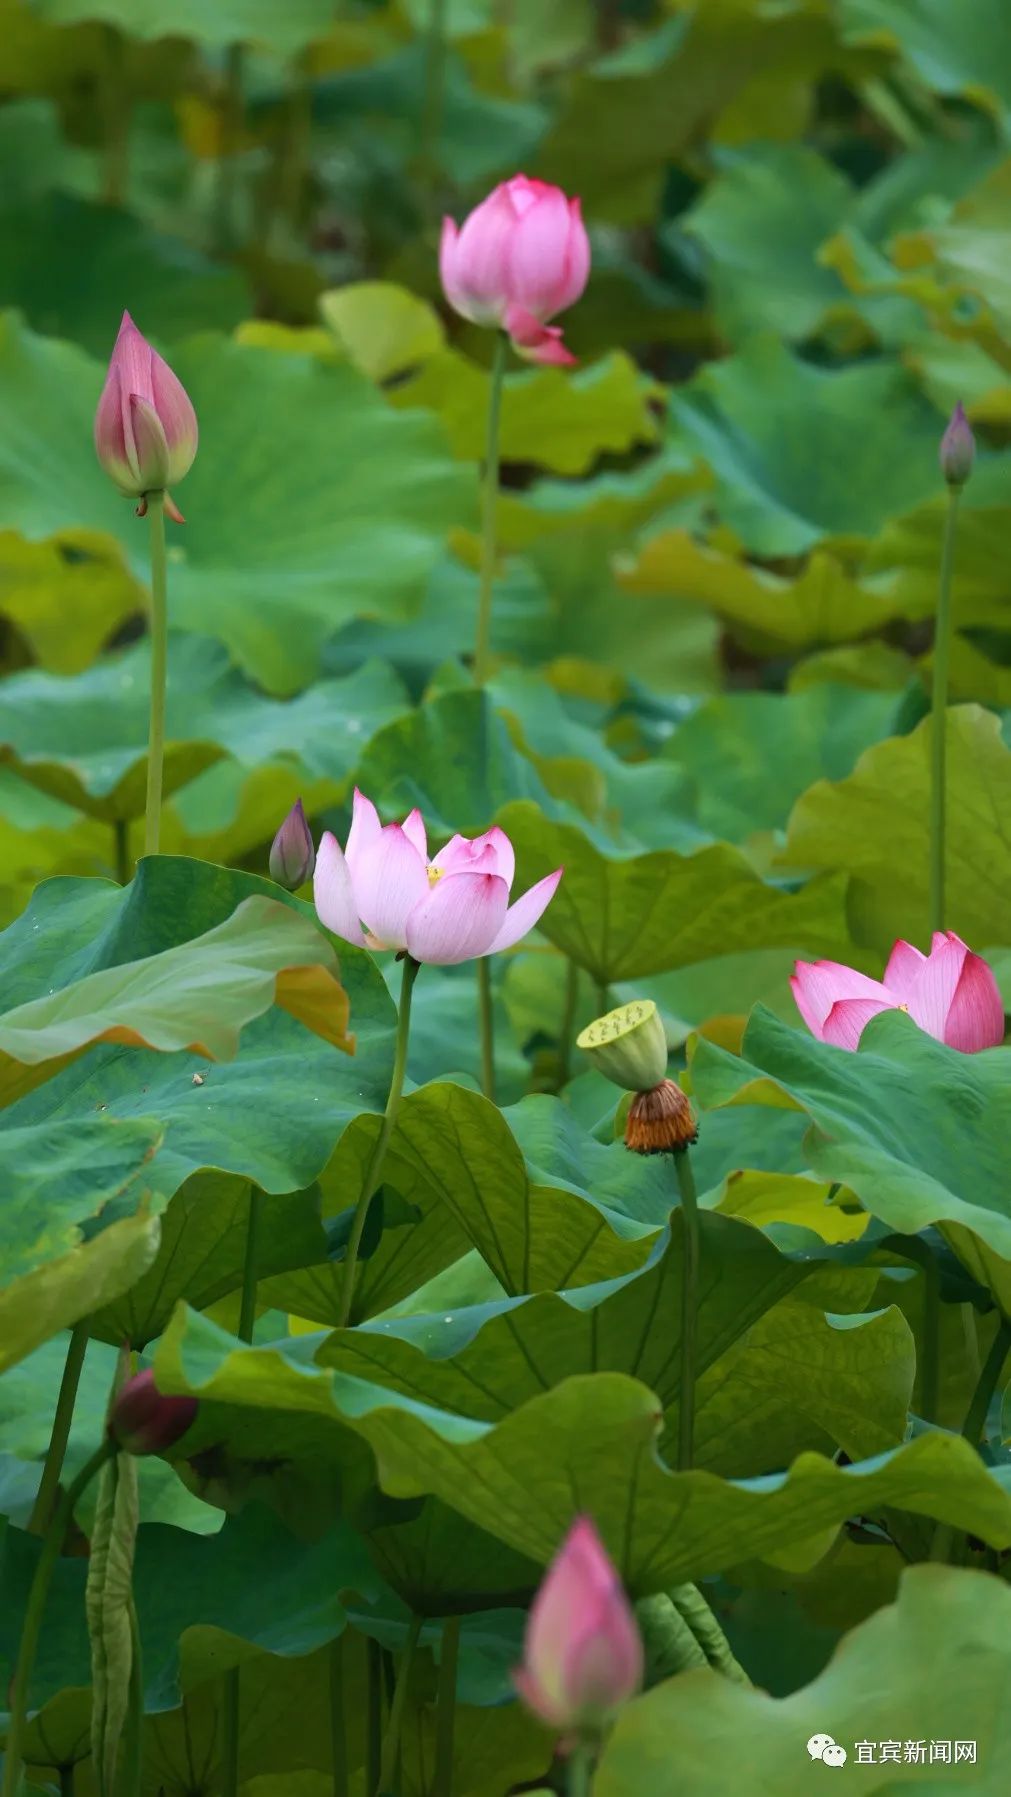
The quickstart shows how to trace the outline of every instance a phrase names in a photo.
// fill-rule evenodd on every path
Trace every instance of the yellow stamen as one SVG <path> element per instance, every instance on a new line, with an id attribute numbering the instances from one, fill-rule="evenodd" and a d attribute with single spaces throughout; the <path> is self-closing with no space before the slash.
<path id="1" fill-rule="evenodd" d="M 444 870 L 436 867 L 430 864 L 427 869 L 428 878 L 430 885 L 434 886 L 439 881 L 443 875 Z"/>

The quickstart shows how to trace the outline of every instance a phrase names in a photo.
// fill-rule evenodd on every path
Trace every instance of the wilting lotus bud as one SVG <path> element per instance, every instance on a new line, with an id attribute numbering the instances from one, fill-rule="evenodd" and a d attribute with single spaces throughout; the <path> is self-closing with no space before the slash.
<path id="1" fill-rule="evenodd" d="M 137 1455 L 158 1454 L 169 1448 L 187 1432 L 197 1414 L 198 1400 L 187 1396 L 165 1396 L 158 1391 L 151 1370 L 145 1370 L 127 1380 L 115 1398 L 109 1422 L 109 1432 L 123 1451 Z"/>
<path id="2" fill-rule="evenodd" d="M 298 798 L 276 834 L 270 851 L 269 868 L 271 878 L 278 884 L 294 892 L 313 875 L 315 864 L 315 852 L 312 837 L 300 797 Z"/>
<path id="3" fill-rule="evenodd" d="M 956 405 L 941 441 L 939 455 L 943 476 L 949 487 L 960 488 L 965 484 L 971 474 L 975 455 L 975 439 L 961 402 Z"/>
<path id="4" fill-rule="evenodd" d="M 525 1634 L 523 1664 L 512 1674 L 517 1690 L 528 1707 L 553 1729 L 597 1733 L 639 1688 L 643 1673 L 643 1649 L 635 1617 L 616 1571 L 589 1517 L 578 1517 L 543 1580 L 530 1611 Z"/>
<path id="5" fill-rule="evenodd" d="M 626 1120 L 625 1143 L 628 1148 L 640 1154 L 681 1152 L 697 1140 L 698 1132 L 696 1119 L 690 1102 L 676 1081 L 665 1078 L 651 1090 L 638 1092 L 632 1100 Z"/>
<path id="6" fill-rule="evenodd" d="M 141 498 L 140 513 L 146 509 L 145 496 L 153 492 L 165 492 L 168 515 L 182 521 L 166 490 L 186 476 L 197 451 L 198 429 L 194 408 L 180 381 L 124 312 L 95 419 L 94 436 L 99 462 L 123 495 Z"/>
<path id="7" fill-rule="evenodd" d="M 596 1069 L 620 1087 L 635 1092 L 643 1092 L 654 1088 L 666 1075 L 668 1052 L 665 1032 L 654 1001 L 641 999 L 619 1007 L 588 1025 L 577 1037 L 577 1046 L 587 1053 Z"/>

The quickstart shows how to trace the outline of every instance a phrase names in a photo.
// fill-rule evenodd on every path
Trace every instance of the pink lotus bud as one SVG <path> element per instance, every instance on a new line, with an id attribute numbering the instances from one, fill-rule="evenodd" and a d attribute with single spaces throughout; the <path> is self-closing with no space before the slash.
<path id="1" fill-rule="evenodd" d="M 166 1396 L 159 1393 L 151 1370 L 145 1370 L 126 1381 L 114 1401 L 109 1423 L 109 1431 L 122 1450 L 135 1455 L 157 1454 L 169 1448 L 187 1432 L 197 1414 L 198 1400 L 185 1396 Z"/>
<path id="2" fill-rule="evenodd" d="M 315 865 L 315 852 L 312 837 L 300 797 L 299 797 L 277 832 L 270 851 L 269 868 L 271 878 L 278 884 L 294 892 L 312 875 Z"/>
<path id="3" fill-rule="evenodd" d="M 959 488 L 965 484 L 971 473 L 975 456 L 975 439 L 961 402 L 956 405 L 941 441 L 939 455 L 941 469 L 948 486 Z"/>
<path id="4" fill-rule="evenodd" d="M 904 1009 L 921 1029 L 952 1048 L 969 1053 L 1000 1045 L 1004 1035 L 1004 1006 L 994 974 L 986 963 L 951 932 L 935 932 L 928 956 L 903 939 L 895 943 L 881 982 L 836 962 L 797 963 L 790 983 L 799 1010 L 812 1033 L 821 1040 L 854 1050 L 869 1019 L 885 1009 Z"/>
<path id="5" fill-rule="evenodd" d="M 643 1647 L 633 1611 L 614 1568 L 590 1518 L 578 1517 L 542 1582 L 527 1619 L 523 1665 L 512 1674 L 518 1693 L 530 1709 L 551 1727 L 560 1731 L 598 1731 L 639 1688 L 643 1673 Z"/>
<path id="6" fill-rule="evenodd" d="M 98 461 L 122 494 L 143 500 L 149 492 L 165 492 L 168 514 L 182 521 L 166 490 L 186 476 L 197 451 L 198 429 L 195 411 L 181 383 L 124 312 L 96 415 L 94 434 Z"/>
<path id="7" fill-rule="evenodd" d="M 540 363 L 572 364 L 575 359 L 561 342 L 561 329 L 546 322 L 573 304 L 585 289 L 590 267 L 590 249 L 578 198 L 570 200 L 558 187 L 520 175 L 501 184 L 469 215 L 460 229 L 451 218 L 444 218 L 440 254 L 440 272 L 446 298 L 455 311 L 472 322 L 507 330 L 519 355 Z"/>

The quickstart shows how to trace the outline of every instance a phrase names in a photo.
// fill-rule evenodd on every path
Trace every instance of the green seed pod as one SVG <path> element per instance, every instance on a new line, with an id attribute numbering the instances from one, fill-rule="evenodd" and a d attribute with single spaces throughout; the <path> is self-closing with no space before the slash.
<path id="1" fill-rule="evenodd" d="M 665 1032 L 654 1001 L 638 1000 L 615 1009 L 588 1025 L 577 1038 L 577 1046 L 588 1054 L 595 1067 L 615 1084 L 633 1092 L 651 1091 L 666 1077 L 668 1051 Z"/>

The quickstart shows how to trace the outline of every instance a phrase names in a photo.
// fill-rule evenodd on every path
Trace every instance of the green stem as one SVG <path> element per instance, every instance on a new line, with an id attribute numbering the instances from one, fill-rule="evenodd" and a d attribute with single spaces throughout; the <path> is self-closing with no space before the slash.
<path id="1" fill-rule="evenodd" d="M 940 1270 L 937 1261 L 928 1249 L 923 1265 L 924 1281 L 921 1357 L 922 1364 L 920 1394 L 921 1414 L 924 1420 L 934 1423 L 938 1420 L 940 1389 L 940 1339 L 941 1317 Z"/>
<path id="2" fill-rule="evenodd" d="M 558 1091 L 568 1083 L 571 1071 L 571 1058 L 579 998 L 579 968 L 571 958 L 567 958 L 565 993 L 559 1038 L 558 1063 Z"/>
<path id="3" fill-rule="evenodd" d="M 329 1699 L 333 1797 L 349 1797 L 347 1742 L 344 1712 L 344 1634 L 331 1641 L 329 1652 Z"/>
<path id="4" fill-rule="evenodd" d="M 447 0 L 430 0 L 426 45 L 424 98 L 420 122 L 418 163 L 423 179 L 430 190 L 434 190 L 438 179 L 439 161 L 439 145 L 443 122 L 445 95 Z"/>
<path id="5" fill-rule="evenodd" d="M 129 131 L 131 103 L 130 86 L 125 75 L 125 40 L 116 26 L 106 25 L 103 30 L 105 61 L 103 76 L 104 184 L 103 200 L 111 207 L 121 207 L 126 203 L 129 174 Z"/>
<path id="6" fill-rule="evenodd" d="M 75 1775 L 75 1766 L 72 1762 L 59 1766 L 60 1797 L 75 1797 L 76 1782 Z"/>
<path id="7" fill-rule="evenodd" d="M 598 1017 L 606 1015 L 609 1010 L 613 1008 L 611 1004 L 611 993 L 609 983 L 605 980 L 599 980 L 596 984 L 596 993 L 597 1013 Z"/>
<path id="8" fill-rule="evenodd" d="M 167 578 L 164 510 L 164 493 L 158 491 L 146 495 L 150 529 L 151 588 L 151 642 L 150 717 L 145 820 L 145 854 L 157 854 L 159 849 L 167 666 Z"/>
<path id="9" fill-rule="evenodd" d="M 580 1742 L 573 1748 L 567 1763 L 567 1797 L 590 1797 L 593 1760 L 593 1748 L 587 1742 Z"/>
<path id="10" fill-rule="evenodd" d="M 960 488 L 949 487 L 943 540 L 934 645 L 931 748 L 932 753 L 930 824 L 930 932 L 943 931 L 945 910 L 946 755 L 946 712 L 948 691 L 951 630 L 951 588 Z"/>
<path id="11" fill-rule="evenodd" d="M 84 1320 L 75 1326 L 70 1336 L 44 1469 L 28 1526 L 30 1532 L 40 1535 L 44 1532 L 52 1516 L 71 1427 L 76 1399 L 89 1337 L 88 1321 Z"/>
<path id="12" fill-rule="evenodd" d="M 264 1208 L 264 1192 L 256 1185 L 251 1182 L 250 1187 L 239 1320 L 237 1332 L 240 1340 L 246 1343 L 252 1343 L 255 1323 L 258 1259 Z"/>
<path id="13" fill-rule="evenodd" d="M 347 1327 L 350 1321 L 359 1251 L 371 1201 L 379 1185 L 382 1168 L 393 1131 L 400 1102 L 406 1070 L 413 986 L 419 970 L 419 963 L 405 954 L 393 1072 L 380 1133 L 367 1165 L 351 1228 L 344 1265 L 338 1327 Z"/>
<path id="14" fill-rule="evenodd" d="M 235 1667 L 226 1672 L 223 1677 L 221 1721 L 221 1764 L 223 1797 L 238 1797 L 238 1769 L 240 1706 L 239 1668 Z"/>
<path id="15" fill-rule="evenodd" d="M 236 163 L 240 147 L 244 116 L 244 79 L 245 53 L 243 44 L 233 44 L 227 49 L 225 67 L 225 87 L 222 110 L 220 155 L 218 160 L 215 234 L 218 248 L 227 251 L 233 247 L 236 233 L 234 216 L 236 180 Z"/>
<path id="16" fill-rule="evenodd" d="M 962 1436 L 975 1448 L 979 1447 L 990 1405 L 1011 1346 L 1011 1322 L 1002 1318 L 981 1371 L 969 1405 L 961 1431 Z M 956 1532 L 951 1524 L 938 1524 L 933 1536 L 929 1556 L 930 1561 L 943 1563 L 951 1560 Z"/>
<path id="17" fill-rule="evenodd" d="M 122 1771 L 118 1783 L 119 1797 L 140 1797 L 142 1788 L 144 1695 L 140 1637 L 135 1606 L 131 1598 L 130 1607 L 131 1657 L 127 1714 L 124 1738 Z"/>
<path id="18" fill-rule="evenodd" d="M 681 1211 L 683 1220 L 680 1397 L 678 1423 L 678 1470 L 685 1471 L 692 1466 L 693 1450 L 700 1243 L 697 1195 L 689 1148 L 685 1148 L 674 1155 L 681 1198 Z"/>
<path id="19" fill-rule="evenodd" d="M 457 1687 L 457 1672 L 461 1626 L 461 1617 L 455 1616 L 443 1620 L 440 1659 L 437 1688 L 435 1730 L 435 1763 L 430 1797 L 452 1797 L 456 1699 Z"/>
<path id="20" fill-rule="evenodd" d="M 499 441 L 502 394 L 509 342 L 503 331 L 497 335 L 491 371 L 485 458 L 482 487 L 482 543 L 478 613 L 472 674 L 476 684 L 482 686 L 487 682 L 491 648 L 492 603 L 496 552 L 496 523 L 499 471 Z"/>
<path id="21" fill-rule="evenodd" d="M 121 886 L 129 883 L 131 876 L 129 853 L 129 825 L 127 820 L 116 818 L 113 823 L 115 867 L 117 880 Z"/>
<path id="22" fill-rule="evenodd" d="M 494 1015 L 490 960 L 486 955 L 477 960 L 479 1030 L 481 1057 L 481 1083 L 484 1096 L 494 1102 L 495 1096 Z"/>
<path id="23" fill-rule="evenodd" d="M 382 1716 L 383 1706 L 382 1683 L 382 1652 L 378 1642 L 369 1637 L 367 1641 L 366 1670 L 367 1698 L 366 1703 L 365 1778 L 365 1797 L 372 1797 L 378 1788 L 382 1738 Z"/>
<path id="24" fill-rule="evenodd" d="M 76 1505 L 93 1478 L 116 1451 L 113 1440 L 106 1438 L 63 1493 L 48 1524 L 30 1588 L 10 1698 L 10 1715 L 5 1750 L 2 1797 L 16 1797 L 21 1785 L 23 1744 L 25 1736 L 29 1689 L 51 1580 Z"/>
<path id="25" fill-rule="evenodd" d="M 422 1627 L 421 1615 L 412 1615 L 408 1630 L 390 1710 L 381 1756 L 377 1794 L 392 1791 L 396 1772 L 396 1764 L 410 1675 L 415 1651 Z"/>

